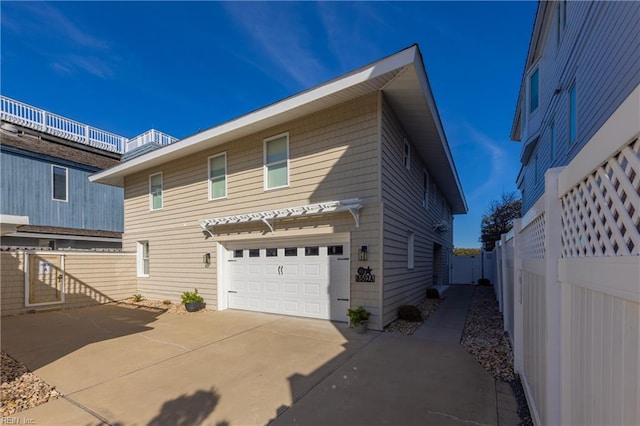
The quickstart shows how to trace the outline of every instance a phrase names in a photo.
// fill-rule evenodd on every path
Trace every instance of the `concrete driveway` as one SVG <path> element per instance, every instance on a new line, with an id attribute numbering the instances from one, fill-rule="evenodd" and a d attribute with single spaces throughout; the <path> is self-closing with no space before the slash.
<path id="1" fill-rule="evenodd" d="M 66 397 L 18 414 L 40 425 L 136 424 L 163 425 L 194 425 L 198 424 L 235 425 L 266 424 L 360 350 L 379 333 L 357 335 L 344 324 L 325 321 L 237 311 L 211 312 L 181 316 L 147 310 L 108 306 L 95 307 L 2 318 L 2 349 L 23 363 L 45 381 L 58 389 Z"/>
<path id="2" fill-rule="evenodd" d="M 453 296 L 437 308 L 441 315 L 428 320 L 416 335 L 408 337 L 375 332 L 359 335 L 344 324 L 318 320 L 236 311 L 211 312 L 181 316 L 147 310 L 105 306 L 2 318 L 2 348 L 66 396 L 17 415 L 22 419 L 31 419 L 37 425 L 265 425 L 379 425 L 498 425 L 495 382 L 457 342 L 466 314 L 464 303 L 458 309 Z"/>

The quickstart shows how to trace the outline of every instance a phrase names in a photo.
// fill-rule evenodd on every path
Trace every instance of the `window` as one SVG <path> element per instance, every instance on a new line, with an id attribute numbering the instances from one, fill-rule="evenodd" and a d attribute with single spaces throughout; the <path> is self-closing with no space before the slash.
<path id="1" fill-rule="evenodd" d="M 150 210 L 158 210 L 162 209 L 163 205 L 163 184 L 162 173 L 157 173 L 149 176 L 149 182 L 150 208 Z"/>
<path id="2" fill-rule="evenodd" d="M 536 68 L 529 78 L 529 90 L 530 94 L 529 99 L 529 112 L 532 113 L 538 108 L 539 104 L 539 70 L 540 69 Z"/>
<path id="3" fill-rule="evenodd" d="M 223 198 L 225 198 L 227 194 L 226 181 L 226 152 L 215 156 L 209 157 L 208 161 L 209 179 L 209 200 L 213 200 Z"/>
<path id="4" fill-rule="evenodd" d="M 242 258 L 244 253 L 245 252 L 241 249 L 237 249 L 235 250 L 234 251 L 234 258 Z"/>
<path id="5" fill-rule="evenodd" d="M 404 139 L 404 150 L 403 163 L 406 169 L 410 171 L 410 145 L 407 139 Z"/>
<path id="6" fill-rule="evenodd" d="M 289 182 L 288 163 L 288 133 L 265 140 L 264 154 L 265 172 L 265 189 L 274 189 L 288 186 Z"/>
<path id="7" fill-rule="evenodd" d="M 259 257 L 260 255 L 259 249 L 249 249 L 249 257 Z"/>
<path id="8" fill-rule="evenodd" d="M 276 257 L 278 256 L 277 249 L 278 248 L 267 248 L 266 251 L 266 257 Z"/>
<path id="9" fill-rule="evenodd" d="M 52 165 L 52 196 L 53 200 L 62 201 L 68 201 L 67 197 L 68 189 L 68 179 L 67 181 L 68 170 L 67 168 L 58 166 Z"/>
<path id="10" fill-rule="evenodd" d="M 149 241 L 138 241 L 137 244 L 137 277 L 149 277 Z"/>
<path id="11" fill-rule="evenodd" d="M 550 159 L 552 162 L 555 158 L 556 152 L 555 154 L 556 144 L 555 138 L 556 140 L 555 131 L 555 124 L 551 124 L 550 129 Z"/>
<path id="12" fill-rule="evenodd" d="M 427 208 L 428 208 L 429 188 L 429 181 L 427 172 L 423 169 L 423 188 L 422 207 Z"/>
<path id="13" fill-rule="evenodd" d="M 414 233 L 409 233 L 407 240 L 407 268 L 410 269 L 414 269 L 414 240 L 415 238 Z"/>
<path id="14" fill-rule="evenodd" d="M 569 144 L 573 144 L 576 140 L 577 132 L 577 114 L 576 107 L 577 109 L 576 98 L 576 87 L 574 83 L 569 91 Z"/>
<path id="15" fill-rule="evenodd" d="M 314 246 L 310 247 L 305 247 L 305 256 L 319 256 L 319 247 L 317 246 Z"/>
<path id="16" fill-rule="evenodd" d="M 327 247 L 327 251 L 328 255 L 343 255 L 343 245 L 333 245 Z"/>
<path id="17" fill-rule="evenodd" d="M 284 253 L 285 257 L 296 256 L 297 256 L 297 247 L 288 247 L 284 249 Z"/>

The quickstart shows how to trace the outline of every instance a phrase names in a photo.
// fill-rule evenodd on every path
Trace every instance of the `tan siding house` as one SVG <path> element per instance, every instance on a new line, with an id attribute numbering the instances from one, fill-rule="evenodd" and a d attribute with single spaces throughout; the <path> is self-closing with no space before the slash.
<path id="1" fill-rule="evenodd" d="M 125 188 L 125 230 L 123 241 L 125 251 L 138 253 L 138 291 L 148 298 L 177 300 L 183 291 L 197 288 L 211 309 L 243 309 L 345 321 L 347 307 L 362 305 L 373 313 L 369 327 L 379 330 L 395 318 L 397 306 L 422 300 L 429 285 L 448 282 L 448 254 L 452 248 L 452 214 L 466 213 L 466 203 L 431 94 L 418 47 L 411 47 L 353 72 L 262 109 L 131 160 L 92 176 L 92 180 Z"/>

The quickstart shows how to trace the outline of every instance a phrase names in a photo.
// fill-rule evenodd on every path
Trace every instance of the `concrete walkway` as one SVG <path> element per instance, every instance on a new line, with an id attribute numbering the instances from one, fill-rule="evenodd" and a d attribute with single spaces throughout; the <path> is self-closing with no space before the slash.
<path id="1" fill-rule="evenodd" d="M 495 382 L 459 343 L 473 291 L 472 286 L 452 286 L 438 309 L 412 337 L 375 332 L 357 335 L 345 325 L 323 321 L 235 311 L 211 312 L 184 317 L 153 314 L 106 306 L 102 307 L 5 318 L 2 322 L 3 348 L 65 394 L 63 398 L 18 414 L 20 418 L 29 419 L 40 425 L 144 424 L 149 425 L 290 425 L 495 425 L 499 423 Z"/>
<path id="2" fill-rule="evenodd" d="M 413 336 L 399 336 L 383 333 L 352 357 L 326 379 L 297 401 L 273 422 L 274 426 L 291 425 L 498 425 L 496 390 L 495 381 L 466 351 L 459 343 L 464 327 L 474 288 L 470 286 L 452 286 L 446 295 L 446 299 Z"/>

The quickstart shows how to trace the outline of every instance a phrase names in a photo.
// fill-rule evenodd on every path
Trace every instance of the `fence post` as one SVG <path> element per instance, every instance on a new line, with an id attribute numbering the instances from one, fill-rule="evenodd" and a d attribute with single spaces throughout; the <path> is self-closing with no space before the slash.
<path id="1" fill-rule="evenodd" d="M 47 113 L 45 110 L 41 110 L 42 114 L 41 113 L 42 119 L 42 130 L 46 132 L 47 130 Z"/>
<path id="2" fill-rule="evenodd" d="M 546 357 L 546 412 L 547 416 L 545 424 L 564 424 L 562 417 L 562 376 L 561 353 L 563 342 L 561 319 L 562 293 L 558 275 L 558 261 L 561 256 L 561 235 L 562 231 L 561 210 L 561 203 L 558 192 L 558 177 L 562 168 L 548 169 L 545 175 L 544 207 L 545 211 L 544 243 L 545 247 L 545 278 L 546 330 L 547 334 Z"/>
<path id="3" fill-rule="evenodd" d="M 522 269 L 521 246 L 521 239 L 522 219 L 515 219 L 513 226 L 513 267 L 514 271 L 513 282 L 513 312 L 514 334 L 513 338 L 514 350 L 514 368 L 521 376 L 524 371 L 524 353 L 523 355 L 524 340 L 522 294 Z"/>

